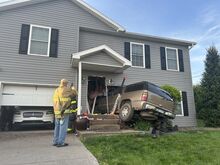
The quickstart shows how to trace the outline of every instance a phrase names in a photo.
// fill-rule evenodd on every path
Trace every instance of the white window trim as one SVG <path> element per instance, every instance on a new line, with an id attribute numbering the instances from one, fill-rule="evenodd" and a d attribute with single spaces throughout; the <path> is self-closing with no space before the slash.
<path id="1" fill-rule="evenodd" d="M 143 67 L 141 66 L 133 66 L 133 64 L 132 67 L 137 68 L 145 68 L 145 44 L 143 43 L 130 42 L 130 59 L 132 65 L 132 45 L 134 44 L 135 45 L 142 45 L 143 49 Z"/>
<path id="2" fill-rule="evenodd" d="M 166 53 L 166 70 L 173 71 L 179 71 L 179 62 L 178 53 L 178 49 L 176 48 L 168 47 L 164 48 L 166 49 L 165 53 L 166 51 L 165 55 Z M 177 61 L 177 70 L 173 69 L 169 69 L 168 66 L 167 53 L 167 49 L 171 49 L 176 51 L 176 55 L 177 59 L 176 57 Z"/>
<path id="3" fill-rule="evenodd" d="M 49 57 L 50 50 L 51 36 L 51 27 L 42 26 L 38 25 L 31 24 L 30 27 L 29 37 L 28 48 L 28 55 L 39 56 Z M 48 47 L 47 54 L 46 55 L 38 54 L 34 54 L 30 53 L 31 41 L 32 33 L 32 29 L 33 27 L 37 27 L 42 28 L 49 29 L 48 42 Z"/>
<path id="4" fill-rule="evenodd" d="M 177 116 L 184 116 L 183 103 L 183 101 L 182 98 L 180 103 L 181 105 L 181 112 L 183 113 L 180 114 L 175 115 Z M 181 99 L 182 97 L 182 91 L 180 91 Z"/>

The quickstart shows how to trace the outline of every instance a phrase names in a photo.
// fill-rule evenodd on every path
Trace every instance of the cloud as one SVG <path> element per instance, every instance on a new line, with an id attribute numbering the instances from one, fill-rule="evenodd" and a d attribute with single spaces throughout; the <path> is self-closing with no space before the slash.
<path id="1" fill-rule="evenodd" d="M 201 18 L 201 23 L 205 24 L 203 25 L 211 24 L 215 24 L 217 22 L 216 18 L 219 17 L 219 13 L 215 6 L 209 5 L 211 6 L 207 6 L 204 10 L 201 11 L 200 20 Z"/>
<path id="2" fill-rule="evenodd" d="M 206 57 L 203 55 L 199 56 L 194 56 L 190 58 L 191 62 L 202 62 L 203 63 Z"/>

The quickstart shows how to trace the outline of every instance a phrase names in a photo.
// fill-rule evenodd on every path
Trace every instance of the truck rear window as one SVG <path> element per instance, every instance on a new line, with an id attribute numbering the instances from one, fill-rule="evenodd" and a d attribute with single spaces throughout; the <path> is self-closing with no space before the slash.
<path id="1" fill-rule="evenodd" d="M 149 83 L 148 84 L 148 89 L 149 91 L 158 95 L 168 100 L 172 101 L 172 99 L 169 93 L 157 86 L 153 84 Z"/>
<path id="2" fill-rule="evenodd" d="M 126 86 L 124 93 L 125 92 L 129 92 L 141 90 L 147 90 L 160 96 L 168 100 L 172 101 L 172 99 L 169 93 L 165 91 L 158 86 L 153 84 L 146 81 L 142 82 L 141 82 L 134 84 L 133 84 Z"/>
<path id="3" fill-rule="evenodd" d="M 135 84 L 134 84 L 126 86 L 125 91 L 126 92 L 130 92 L 134 91 L 143 90 L 147 88 L 146 84 L 144 83 L 137 83 Z"/>

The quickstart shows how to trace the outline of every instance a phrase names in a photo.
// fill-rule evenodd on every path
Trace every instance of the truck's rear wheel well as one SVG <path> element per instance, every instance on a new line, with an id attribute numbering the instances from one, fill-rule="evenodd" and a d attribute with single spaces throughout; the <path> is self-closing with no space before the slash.
<path id="1" fill-rule="evenodd" d="M 121 108 L 123 104 L 127 102 L 130 103 L 131 103 L 131 100 L 127 99 L 123 100 L 122 100 L 120 104 L 120 108 Z"/>

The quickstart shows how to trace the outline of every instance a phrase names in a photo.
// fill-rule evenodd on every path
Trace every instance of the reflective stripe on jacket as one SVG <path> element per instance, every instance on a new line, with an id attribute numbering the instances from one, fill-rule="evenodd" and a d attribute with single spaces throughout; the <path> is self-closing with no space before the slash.
<path id="1" fill-rule="evenodd" d="M 77 112 L 78 108 L 77 107 L 77 103 L 76 98 L 73 98 L 70 105 L 70 113 L 74 113 Z"/>
<path id="2" fill-rule="evenodd" d="M 71 108 L 70 113 L 74 113 L 78 111 L 78 108 L 74 109 L 72 109 Z"/>

